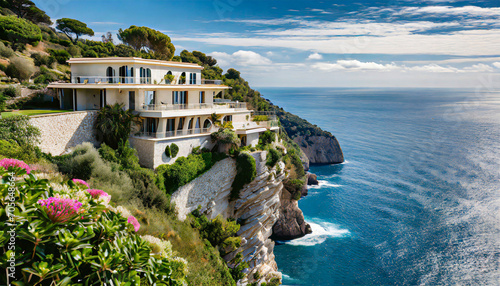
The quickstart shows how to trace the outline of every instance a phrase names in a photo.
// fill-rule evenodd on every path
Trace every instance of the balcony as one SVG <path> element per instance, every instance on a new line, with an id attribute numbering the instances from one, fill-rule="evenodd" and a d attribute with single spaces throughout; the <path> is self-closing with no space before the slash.
<path id="1" fill-rule="evenodd" d="M 105 76 L 91 76 L 81 75 L 79 76 L 74 76 L 70 79 L 72 83 L 95 84 L 152 84 L 156 82 L 149 77 L 135 78 L 137 77 Z M 202 79 L 202 85 L 222 85 L 222 80 L 208 80 Z M 192 85 L 194 84 L 183 83 L 179 84 L 173 83 L 166 83 L 162 80 L 155 84 L 168 85 Z"/>
<path id="2" fill-rule="evenodd" d="M 141 111 L 165 111 L 182 110 L 217 109 L 228 109 L 247 110 L 247 104 L 243 102 L 242 103 L 236 102 L 217 103 L 212 103 L 190 104 L 163 104 L 143 105 L 136 110 Z"/>
<path id="3" fill-rule="evenodd" d="M 208 128 L 197 128 L 181 130 L 174 131 L 160 132 L 139 132 L 134 134 L 135 137 L 143 137 L 159 139 L 168 138 L 172 138 L 191 135 L 206 135 L 211 133 L 212 131 L 212 127 Z"/>

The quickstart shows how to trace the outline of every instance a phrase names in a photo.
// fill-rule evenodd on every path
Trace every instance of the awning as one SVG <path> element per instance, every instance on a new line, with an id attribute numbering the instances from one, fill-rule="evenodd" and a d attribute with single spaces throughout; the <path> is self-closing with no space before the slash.
<path id="1" fill-rule="evenodd" d="M 259 133 L 267 131 L 267 128 L 257 128 L 253 129 L 250 129 L 236 130 L 236 134 L 240 135 L 244 135 L 256 133 Z"/>

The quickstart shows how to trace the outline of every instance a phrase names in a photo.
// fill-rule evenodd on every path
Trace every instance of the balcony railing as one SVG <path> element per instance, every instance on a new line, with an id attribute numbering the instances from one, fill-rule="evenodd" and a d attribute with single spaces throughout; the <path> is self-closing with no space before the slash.
<path id="1" fill-rule="evenodd" d="M 139 132 L 135 134 L 135 136 L 140 137 L 147 137 L 160 139 L 163 138 L 169 138 L 182 136 L 200 134 L 210 134 L 211 128 L 192 128 L 194 129 L 189 129 L 173 131 L 161 132 Z"/>
<path id="2" fill-rule="evenodd" d="M 114 76 L 114 77 L 91 76 L 75 76 L 73 77 L 72 78 L 72 83 L 95 84 L 134 84 L 140 82 L 138 83 L 150 84 L 151 82 L 151 78 L 141 78 L 137 81 L 135 77 L 118 77 Z"/>
<path id="3" fill-rule="evenodd" d="M 242 109 L 246 111 L 247 107 L 246 103 L 227 102 L 229 103 L 210 103 L 188 104 L 159 104 L 145 105 L 141 106 L 138 110 L 143 111 L 160 111 L 181 110 L 207 109 L 228 109 L 226 108 L 235 109 Z"/>
<path id="4" fill-rule="evenodd" d="M 218 85 L 222 85 L 222 80 L 216 80 L 206 79 L 202 79 L 202 84 L 209 84 Z"/>

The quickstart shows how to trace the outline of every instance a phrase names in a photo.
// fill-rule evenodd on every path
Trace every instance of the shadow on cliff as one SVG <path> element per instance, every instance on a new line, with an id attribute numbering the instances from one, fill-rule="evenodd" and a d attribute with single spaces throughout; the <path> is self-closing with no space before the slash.
<path id="1" fill-rule="evenodd" d="M 102 134 L 101 136 L 95 131 L 94 126 L 97 116 L 97 111 L 92 111 L 87 113 L 84 118 L 73 133 L 69 141 L 66 143 L 65 150 L 67 150 L 85 142 L 91 142 L 96 148 L 99 144 L 99 142 L 102 142 Z"/>

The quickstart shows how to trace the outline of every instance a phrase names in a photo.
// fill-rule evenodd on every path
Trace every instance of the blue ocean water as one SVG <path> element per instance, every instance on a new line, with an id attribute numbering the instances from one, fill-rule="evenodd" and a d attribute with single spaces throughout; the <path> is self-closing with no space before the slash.
<path id="1" fill-rule="evenodd" d="M 309 190 L 309 195 L 298 202 L 313 230 L 313 234 L 275 247 L 275 254 L 279 269 L 284 275 L 284 285 L 500 285 L 500 94 L 480 88 L 476 90 L 421 89 L 260 88 L 261 93 L 274 103 L 333 133 L 339 139 L 347 162 L 339 165 L 313 166 L 310 171 L 318 175 L 320 186 Z"/>

